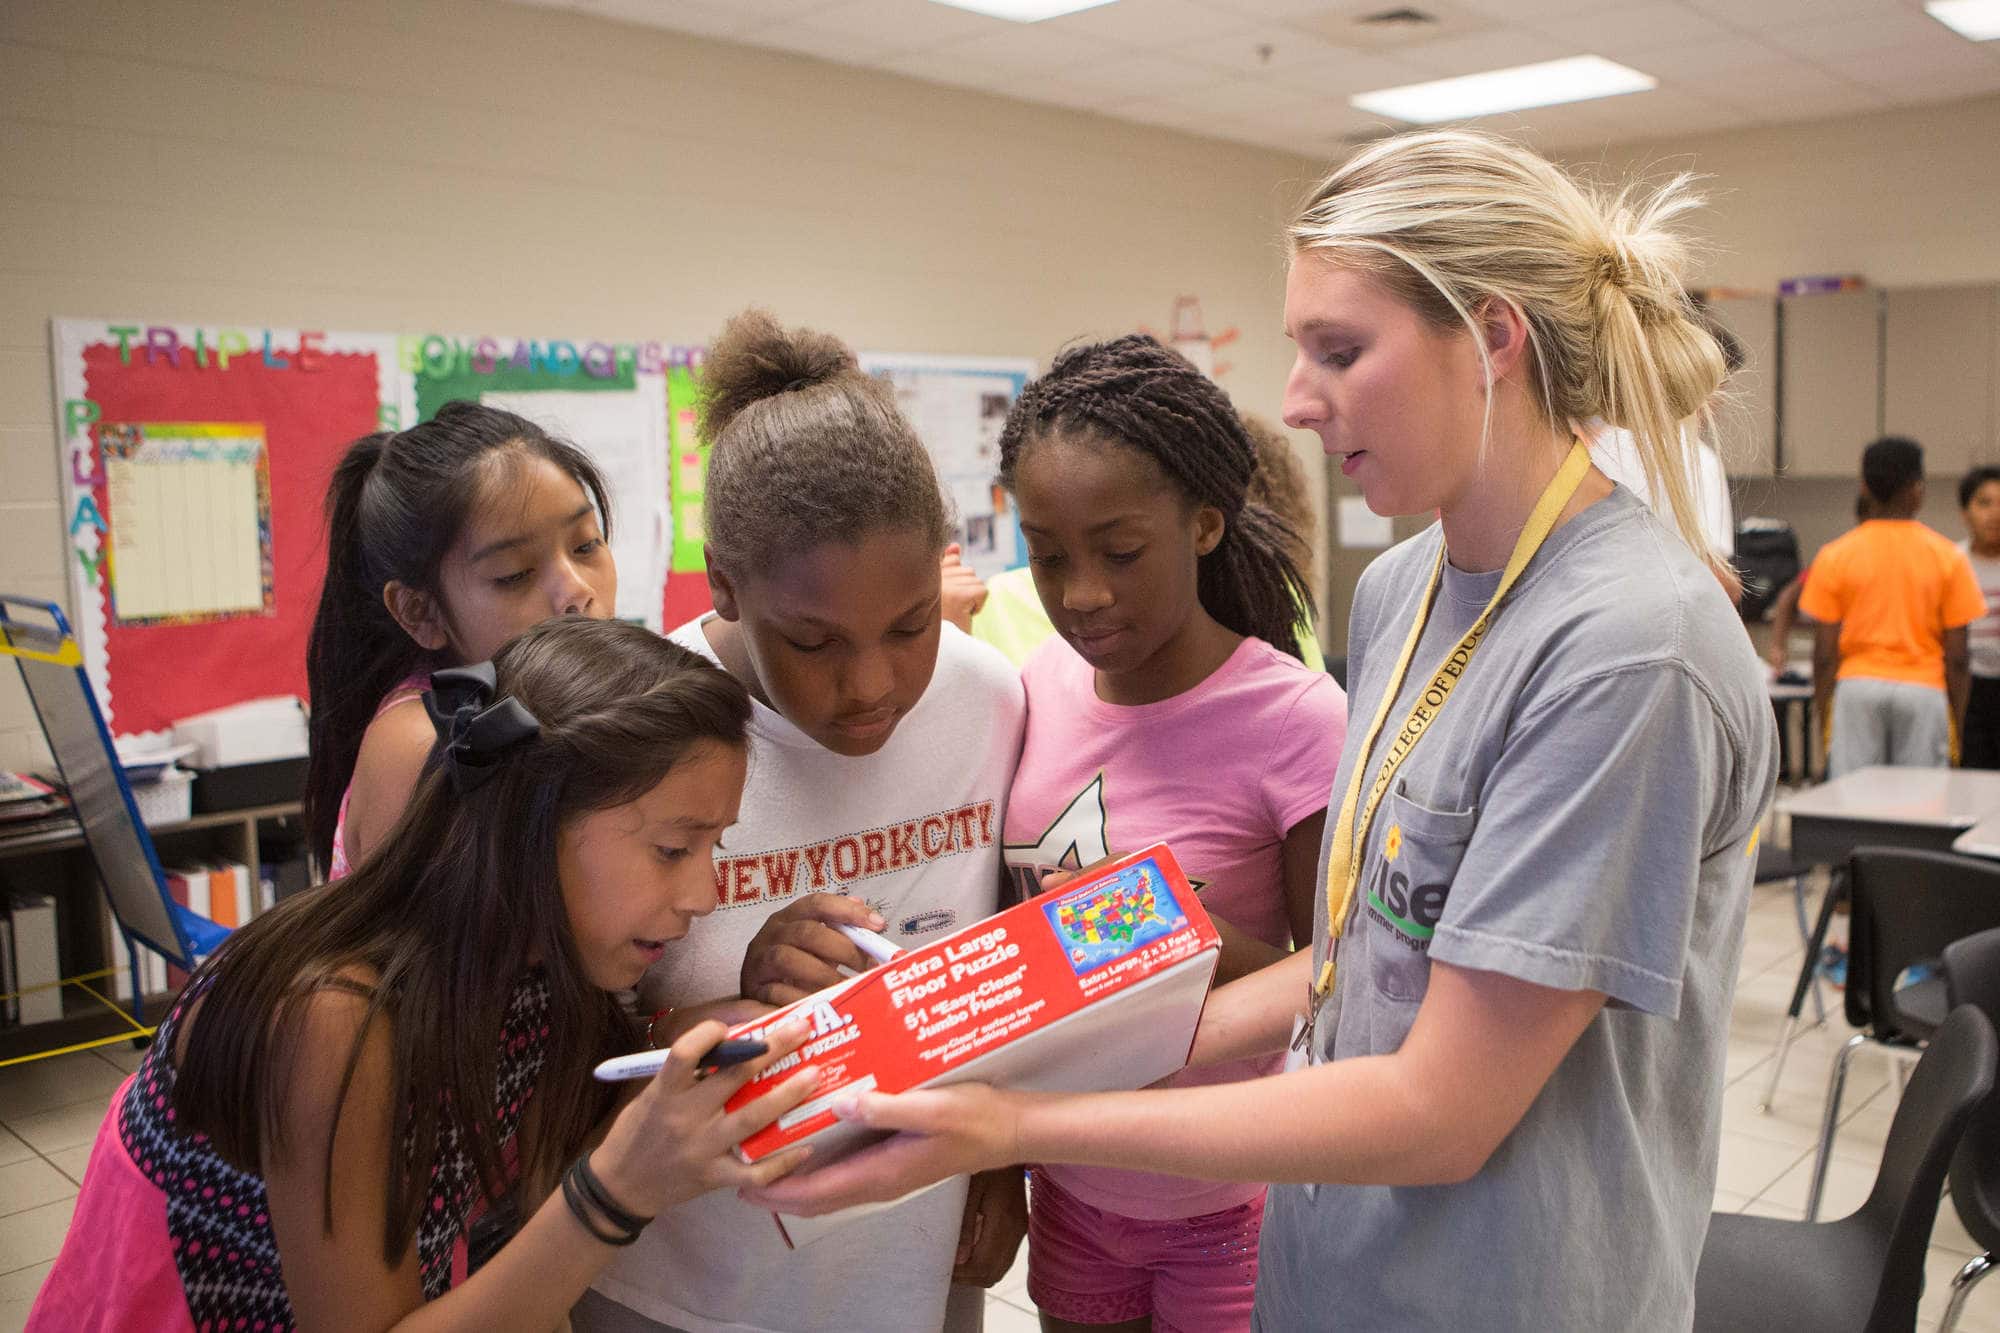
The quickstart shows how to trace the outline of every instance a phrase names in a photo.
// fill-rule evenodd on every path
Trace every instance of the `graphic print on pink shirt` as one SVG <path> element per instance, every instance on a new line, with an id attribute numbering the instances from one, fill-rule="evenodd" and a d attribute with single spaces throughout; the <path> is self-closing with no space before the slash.
<path id="1" fill-rule="evenodd" d="M 1092 667 L 1059 639 L 1046 644 L 1022 669 L 1028 704 L 1026 739 L 1006 808 L 1004 855 L 1014 890 L 1033 895 L 1047 871 L 1073 869 L 1159 841 L 1168 842 L 1211 913 L 1278 949 L 1292 945 L 1285 903 L 1283 849 L 1287 833 L 1328 804 L 1345 728 L 1345 698 L 1330 676 L 1309 669 L 1261 640 L 1248 637 L 1211 676 L 1181 695 L 1137 706 L 1109 705 L 1097 697 Z M 1091 1168 L 1051 1168 L 1064 1188 L 1095 1207 L 1139 1218 L 1188 1217 L 1237 1206 L 1257 1188 Z M 1263 1073 L 1273 1062 L 1238 1062 L 1176 1076 L 1176 1083 L 1226 1081 Z"/>

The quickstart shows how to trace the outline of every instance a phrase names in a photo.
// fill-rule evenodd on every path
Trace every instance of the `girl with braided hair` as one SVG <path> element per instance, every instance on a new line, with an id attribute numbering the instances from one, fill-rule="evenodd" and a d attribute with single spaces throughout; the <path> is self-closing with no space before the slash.
<path id="1" fill-rule="evenodd" d="M 1284 1073 L 1235 1084 L 1063 1097 L 961 1086 L 846 1102 L 834 1109 L 865 1128 L 903 1131 L 851 1158 L 757 1196 L 780 1209 L 812 1211 L 903 1193 L 927 1178 L 1015 1159 L 1175 1171 L 1220 1180 L 1271 1181 L 1260 1238 L 1255 1327 L 1270 1330 L 1689 1329 L 1717 1165 L 1729 1015 L 1760 826 L 1776 780 L 1775 729 L 1759 663 L 1714 572 L 1694 501 L 1688 447 L 1725 372 L 1682 287 L 1688 249 L 1673 222 L 1697 203 L 1684 182 L 1602 195 L 1526 149 L 1478 132 L 1435 129 L 1368 144 L 1321 182 L 1291 222 L 1284 326 L 1298 348 L 1284 403 L 1289 425 L 1314 431 L 1377 514 L 1438 514 L 1438 523 L 1375 559 L 1356 586 L 1348 640 L 1353 705 L 1320 867 L 1312 946 L 1212 994 L 1204 1007 L 1193 1063 L 1290 1050 Z M 1659 514 L 1593 467 L 1586 427 L 1594 418 L 1632 432 Z"/>
<path id="2" fill-rule="evenodd" d="M 1219 981 L 1256 971 L 1309 940 L 1318 848 L 1346 710 L 1337 684 L 1299 661 L 1297 534 L 1271 510 L 1249 499 L 1258 451 L 1224 392 L 1186 360 L 1149 337 L 1136 335 L 1067 349 L 1018 398 L 1000 438 L 1000 477 L 1014 495 L 1037 593 L 1057 632 L 1024 665 L 1029 725 L 1006 819 L 1007 863 L 1021 893 L 1037 892 L 1043 875 L 1168 839 L 1224 935 Z M 1053 1331 L 1159 1321 L 1178 1329 L 1243 1329 L 1249 1325 L 1263 1187 L 1123 1170 L 1052 1165 L 1033 1172 L 1029 1225 L 1029 1290 Z M 1280 1061 L 1268 1055 L 1181 1074 L 1174 1083 L 1220 1083 L 1276 1072 Z"/>

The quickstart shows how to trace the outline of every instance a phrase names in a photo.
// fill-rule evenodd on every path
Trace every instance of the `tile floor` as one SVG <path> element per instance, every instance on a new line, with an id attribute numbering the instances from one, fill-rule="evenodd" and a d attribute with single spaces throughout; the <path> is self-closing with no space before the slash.
<path id="1" fill-rule="evenodd" d="M 1826 992 L 1832 1016 L 1827 1027 L 1808 1031 L 1792 1050 L 1772 1113 L 1760 1114 L 1757 1104 L 1801 952 L 1787 886 L 1756 889 L 1749 920 L 1729 1044 L 1716 1209 L 1795 1218 L 1802 1214 L 1830 1060 L 1849 1032 L 1838 1015 L 1838 992 Z M 138 1057 L 128 1046 L 118 1046 L 0 1070 L 0 1333 L 20 1329 L 37 1288 L 60 1246 L 88 1151 L 110 1095 Z M 1895 1103 L 1895 1081 L 1888 1058 L 1866 1051 L 1854 1061 L 1822 1215 L 1841 1216 L 1865 1198 Z M 1922 1328 L 1935 1328 L 1953 1274 L 1978 1251 L 1947 1202 L 1940 1212 L 1931 1247 Z M 988 1333 L 1032 1333 L 1038 1326 L 1025 1290 L 1024 1262 L 988 1297 Z M 1959 1326 L 1969 1333 L 2000 1333 L 2000 1278 L 1977 1289 Z"/>

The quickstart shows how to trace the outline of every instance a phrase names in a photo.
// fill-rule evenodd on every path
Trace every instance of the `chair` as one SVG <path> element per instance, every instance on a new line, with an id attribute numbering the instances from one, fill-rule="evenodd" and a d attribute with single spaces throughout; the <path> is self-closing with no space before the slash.
<path id="1" fill-rule="evenodd" d="M 1804 879 L 1810 868 L 1794 862 L 1789 848 L 1778 844 L 1772 839 L 1766 838 L 1759 841 L 1753 884 L 1758 886 L 1789 881 L 1792 893 L 1796 922 L 1802 943 L 1809 946 L 1812 932 L 1805 901 Z M 1814 969 L 1811 994 L 1816 1014 L 1816 1023 L 1824 1023 L 1826 1014 L 1819 984 L 1818 971 Z"/>
<path id="2" fill-rule="evenodd" d="M 1973 1114 L 1949 1169 L 1951 1199 L 1968 1233 L 1986 1253 L 1969 1261 L 1953 1279 L 1951 1296 L 1938 1333 L 1951 1333 L 1973 1287 L 1994 1268 L 1996 1251 L 2000 1251 L 2000 1097 L 1989 1097 Z M 1952 943 L 1944 949 L 1942 969 L 1950 1005 L 1974 1004 L 1992 1020 L 2000 1016 L 2000 930 L 1989 930 Z"/>
<path id="3" fill-rule="evenodd" d="M 2000 1057 L 1992 1024 L 1975 1006 L 1955 1008 L 1939 1026 L 1918 1063 L 1891 1125 L 1874 1185 L 1866 1201 L 1851 1216 L 1832 1222 L 1793 1221 L 1735 1214 L 1714 1214 L 1697 1274 L 1694 1329 L 1722 1333 L 1753 1329 L 1760 1333 L 1887 1333 L 1913 1330 L 1923 1284 L 1923 1266 L 1947 1170 L 1973 1111 L 1991 1094 Z"/>
<path id="4" fill-rule="evenodd" d="M 171 896 L 149 835 L 141 819 L 82 663 L 81 651 L 58 605 L 42 601 L 0 594 L 0 655 L 14 660 L 63 781 L 108 902 L 124 936 L 134 978 L 131 1031 L 80 1045 L 100 1045 L 152 1032 L 142 1023 L 137 945 L 142 944 L 189 972 L 227 936 L 228 928 L 190 911 Z"/>
<path id="5" fill-rule="evenodd" d="M 1945 1016 L 1946 1008 L 1944 981 L 1938 974 L 1898 990 L 1895 984 L 1906 968 L 1918 963 L 1935 966 L 1947 945 L 1968 935 L 2000 926 L 2000 862 L 1943 852 L 1875 847 L 1857 849 L 1850 859 L 1851 921 L 1845 1011 L 1848 1022 L 1861 1030 L 1837 1053 L 1831 1073 L 1805 1216 L 1815 1221 L 1837 1129 L 1845 1081 L 1852 1055 L 1864 1045 L 1875 1045 L 1899 1060 L 1911 1061 Z"/>

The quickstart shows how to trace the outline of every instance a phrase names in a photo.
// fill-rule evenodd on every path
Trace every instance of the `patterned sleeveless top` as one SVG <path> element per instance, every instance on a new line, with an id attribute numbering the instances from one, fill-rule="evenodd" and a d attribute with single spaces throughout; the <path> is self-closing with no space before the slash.
<path id="1" fill-rule="evenodd" d="M 168 1236 L 195 1328 L 289 1330 L 296 1324 L 283 1281 L 262 1178 L 229 1165 L 213 1151 L 205 1134 L 184 1134 L 176 1125 L 173 1104 L 175 1031 L 187 996 L 161 1027 L 118 1112 L 118 1133 L 133 1163 L 166 1195 Z M 451 1286 L 453 1247 L 482 1191 L 459 1126 L 447 1118 L 431 1173 L 416 1238 L 425 1300 L 436 1299 Z M 542 1069 L 549 1030 L 547 977 L 538 966 L 525 973 L 513 992 L 501 1032 L 495 1103 L 503 1153 L 512 1144 Z"/>

